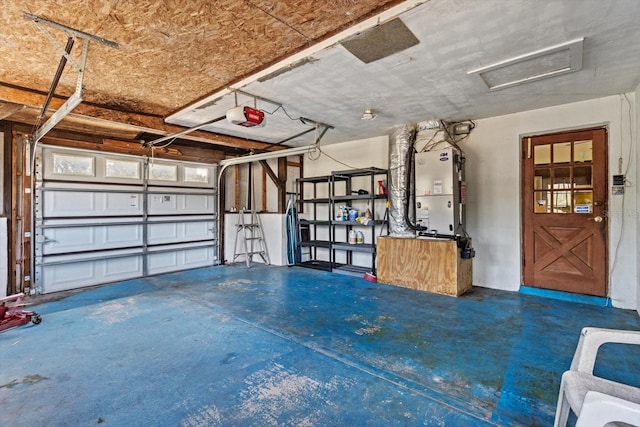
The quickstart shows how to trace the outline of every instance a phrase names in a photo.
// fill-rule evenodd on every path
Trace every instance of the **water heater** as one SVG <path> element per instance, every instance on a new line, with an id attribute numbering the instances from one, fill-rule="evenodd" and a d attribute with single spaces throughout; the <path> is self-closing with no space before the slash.
<path id="1" fill-rule="evenodd" d="M 453 236 L 457 234 L 464 234 L 460 227 L 464 227 L 464 208 L 466 188 L 464 181 L 464 158 L 460 152 L 453 147 L 440 150 L 434 150 L 415 154 L 415 202 L 416 224 L 427 228 L 426 234 L 443 235 Z"/>

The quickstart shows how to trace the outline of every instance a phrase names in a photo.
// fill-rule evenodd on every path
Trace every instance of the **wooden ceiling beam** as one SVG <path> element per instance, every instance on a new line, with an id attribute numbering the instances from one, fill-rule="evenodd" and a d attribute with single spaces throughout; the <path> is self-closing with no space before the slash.
<path id="1" fill-rule="evenodd" d="M 0 101 L 0 120 L 4 119 L 21 110 L 24 108 L 24 105 L 8 102 L 6 102 Z"/>
<path id="2" fill-rule="evenodd" d="M 71 119 L 77 118 L 92 122 L 99 127 L 114 127 L 164 136 L 180 132 L 187 128 L 165 123 L 162 117 L 157 116 L 116 110 L 90 104 L 80 104 L 67 116 Z M 271 144 L 198 130 L 180 137 L 180 139 L 212 144 L 228 147 L 250 150 L 280 150 L 288 147 L 271 146 Z M 39 110 L 45 101 L 46 95 L 42 93 L 20 88 L 0 84 L 0 102 L 7 102 L 22 105 Z M 57 110 L 66 101 L 59 97 L 53 97 L 50 104 L 50 109 Z"/>

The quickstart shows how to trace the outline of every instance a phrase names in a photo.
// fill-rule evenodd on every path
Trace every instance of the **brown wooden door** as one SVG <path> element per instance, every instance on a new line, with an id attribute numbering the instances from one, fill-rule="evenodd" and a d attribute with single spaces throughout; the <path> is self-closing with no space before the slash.
<path id="1" fill-rule="evenodd" d="M 523 250 L 523 285 L 605 297 L 607 286 L 607 137 L 605 128 L 587 130 L 524 138 L 522 142 L 523 156 L 522 168 Z"/>

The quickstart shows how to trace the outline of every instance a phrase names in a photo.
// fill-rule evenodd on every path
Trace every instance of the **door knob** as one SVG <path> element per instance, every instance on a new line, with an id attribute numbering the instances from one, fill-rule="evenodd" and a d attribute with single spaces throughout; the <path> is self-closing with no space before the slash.
<path id="1" fill-rule="evenodd" d="M 603 222 L 604 218 L 601 216 L 596 216 L 592 218 L 589 218 L 598 223 L 599 223 Z"/>

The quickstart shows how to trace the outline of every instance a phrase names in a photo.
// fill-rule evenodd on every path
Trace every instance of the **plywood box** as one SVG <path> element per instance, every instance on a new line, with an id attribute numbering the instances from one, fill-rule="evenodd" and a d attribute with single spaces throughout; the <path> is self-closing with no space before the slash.
<path id="1" fill-rule="evenodd" d="M 436 239 L 424 239 L 385 237 L 380 237 L 378 241 L 377 258 L 377 282 L 458 297 L 472 286 L 472 259 L 461 259 L 460 251 L 455 241 Z"/>

